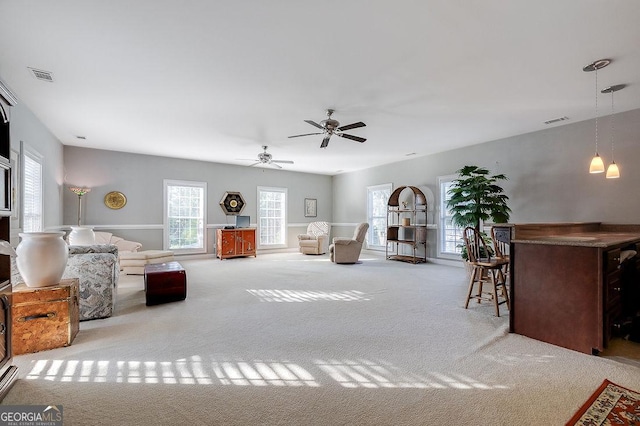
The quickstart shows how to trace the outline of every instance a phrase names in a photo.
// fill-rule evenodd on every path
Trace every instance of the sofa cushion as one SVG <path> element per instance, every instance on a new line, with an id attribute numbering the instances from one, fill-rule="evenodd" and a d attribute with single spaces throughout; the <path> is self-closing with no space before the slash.
<path id="1" fill-rule="evenodd" d="M 149 260 L 161 258 L 165 257 L 169 257 L 173 258 L 173 252 L 164 250 L 143 250 L 145 251 L 134 252 L 130 252 L 120 253 L 120 260 Z"/>

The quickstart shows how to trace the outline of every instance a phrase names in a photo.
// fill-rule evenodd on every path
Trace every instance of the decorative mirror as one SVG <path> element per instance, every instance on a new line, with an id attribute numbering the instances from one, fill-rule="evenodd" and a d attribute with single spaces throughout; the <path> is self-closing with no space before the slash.
<path id="1" fill-rule="evenodd" d="M 220 205 L 225 214 L 230 215 L 236 215 L 240 214 L 245 206 L 245 201 L 240 193 L 241 192 L 231 192 L 227 191 L 223 196 L 222 200 L 220 201 Z"/>

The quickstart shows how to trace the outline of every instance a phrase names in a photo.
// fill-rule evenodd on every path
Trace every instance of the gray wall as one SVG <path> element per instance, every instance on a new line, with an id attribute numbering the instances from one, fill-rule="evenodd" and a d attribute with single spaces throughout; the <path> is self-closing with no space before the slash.
<path id="1" fill-rule="evenodd" d="M 454 174 L 462 166 L 471 164 L 487 167 L 494 173 L 504 173 L 510 179 L 502 184 L 510 198 L 511 222 L 600 221 L 614 223 L 640 223 L 640 199 L 638 192 L 640 173 L 640 109 L 614 115 L 615 157 L 621 171 L 621 179 L 607 180 L 603 174 L 593 175 L 588 174 L 588 166 L 595 149 L 595 124 L 593 120 L 570 124 L 532 133 L 485 143 L 478 145 L 373 168 L 362 171 L 335 176 L 333 185 L 334 221 L 341 223 L 355 223 L 366 219 L 366 186 L 392 182 L 395 188 L 402 185 L 414 185 L 431 189 L 436 197 L 436 210 L 439 200 L 437 176 Z M 610 117 L 601 117 L 599 121 L 599 150 L 607 165 L 611 161 L 610 132 Z M 428 257 L 437 257 L 436 237 L 438 231 L 428 231 L 429 239 Z"/>
<path id="2" fill-rule="evenodd" d="M 62 223 L 63 211 L 63 182 L 64 178 L 63 167 L 63 146 L 57 139 L 21 101 L 11 109 L 10 133 L 12 150 L 20 153 L 21 146 L 27 146 L 36 151 L 43 157 L 43 221 L 44 229 L 55 229 Z M 12 221 L 12 233 L 19 232 L 19 223 Z"/>
<path id="3" fill-rule="evenodd" d="M 297 234 L 306 229 L 308 222 L 316 220 L 332 221 L 332 178 L 328 176 L 292 172 L 268 168 L 248 167 L 93 149 L 64 146 L 65 186 L 79 185 L 92 188 L 91 192 L 83 197 L 83 224 L 96 226 L 96 230 L 106 230 L 124 238 L 141 242 L 144 249 L 162 249 L 163 199 L 163 179 L 199 181 L 207 182 L 208 196 L 208 252 L 213 252 L 213 228 L 235 223 L 235 217 L 225 215 L 219 205 L 225 191 L 236 191 L 241 193 L 247 204 L 242 214 L 251 216 L 252 225 L 257 221 L 257 186 L 288 188 L 288 247 L 297 247 Z M 64 225 L 73 225 L 77 223 L 77 212 L 78 198 L 68 190 L 64 192 Z M 103 201 L 106 194 L 113 190 L 123 192 L 127 198 L 127 205 L 119 210 L 112 210 L 106 207 Z M 304 198 L 316 198 L 318 210 L 315 218 L 304 217 Z"/>
<path id="4" fill-rule="evenodd" d="M 12 149 L 19 151 L 22 141 L 44 156 L 44 227 L 49 229 L 76 224 L 77 197 L 65 188 L 72 185 L 90 186 L 93 190 L 84 199 L 84 224 L 95 225 L 125 238 L 140 241 L 149 249 L 162 247 L 162 180 L 169 179 L 207 181 L 209 198 L 208 221 L 210 230 L 231 222 L 217 205 L 225 191 L 240 191 L 248 202 L 244 212 L 256 220 L 256 186 L 289 187 L 289 247 L 296 247 L 296 236 L 312 220 L 333 221 L 332 236 L 351 235 L 354 224 L 366 220 L 366 187 L 379 184 L 415 185 L 435 194 L 434 205 L 438 204 L 437 176 L 452 174 L 463 165 L 474 164 L 487 167 L 495 173 L 505 173 L 510 179 L 503 185 L 510 198 L 513 222 L 594 221 L 625 223 L 640 223 L 640 201 L 636 186 L 640 179 L 640 146 L 640 110 L 615 114 L 615 155 L 623 177 L 617 180 L 606 180 L 603 175 L 591 175 L 586 172 L 594 149 L 594 120 L 560 126 L 541 131 L 396 163 L 332 177 L 268 169 L 246 167 L 64 146 L 41 123 L 24 104 L 19 104 L 11 110 Z M 609 116 L 599 119 L 600 135 L 600 152 L 607 164 L 611 160 Z M 128 197 L 128 204 L 121 210 L 110 210 L 103 203 L 104 195 L 113 190 L 122 191 Z M 318 198 L 318 218 L 305 218 L 303 212 L 303 198 Z M 436 257 L 436 230 L 429 232 L 428 257 Z M 431 219 L 437 223 L 437 210 Z M 214 242 L 209 238 L 209 252 Z"/>

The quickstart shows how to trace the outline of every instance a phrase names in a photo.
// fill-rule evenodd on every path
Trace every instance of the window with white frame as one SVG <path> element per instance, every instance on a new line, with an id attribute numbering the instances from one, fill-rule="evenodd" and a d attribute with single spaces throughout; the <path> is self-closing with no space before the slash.
<path id="1" fill-rule="evenodd" d="M 462 237 L 463 229 L 454 225 L 452 221 L 452 217 L 453 213 L 447 208 L 447 202 L 451 197 L 449 191 L 457 178 L 456 174 L 447 176 L 438 177 L 440 192 L 440 202 L 439 251 L 439 255 L 449 255 L 458 258 L 462 250 Z"/>
<path id="2" fill-rule="evenodd" d="M 201 253 L 206 253 L 206 200 L 207 186 L 206 182 L 164 180 L 164 248 L 174 251 L 178 254 Z"/>
<path id="3" fill-rule="evenodd" d="M 387 214 L 388 202 L 392 189 L 392 183 L 367 187 L 367 211 L 369 227 L 367 238 L 367 248 L 374 250 L 385 250 L 387 225 Z"/>
<path id="4" fill-rule="evenodd" d="M 43 183 L 42 179 L 43 173 L 43 157 L 33 149 L 23 146 L 23 174 L 22 213 L 22 228 L 23 232 L 39 232 L 43 230 Z"/>
<path id="5" fill-rule="evenodd" d="M 287 247 L 287 188 L 261 187 L 257 187 L 258 207 L 258 230 L 259 234 L 258 245 L 261 248 L 283 248 Z"/>

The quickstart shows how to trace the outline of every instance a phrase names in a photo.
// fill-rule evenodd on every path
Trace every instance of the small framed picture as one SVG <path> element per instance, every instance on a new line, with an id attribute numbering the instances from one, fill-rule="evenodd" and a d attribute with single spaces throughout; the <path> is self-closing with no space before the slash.
<path id="1" fill-rule="evenodd" d="M 307 198 L 305 198 L 305 206 L 304 204 L 305 212 L 305 217 L 316 217 L 317 215 L 317 199 Z"/>

